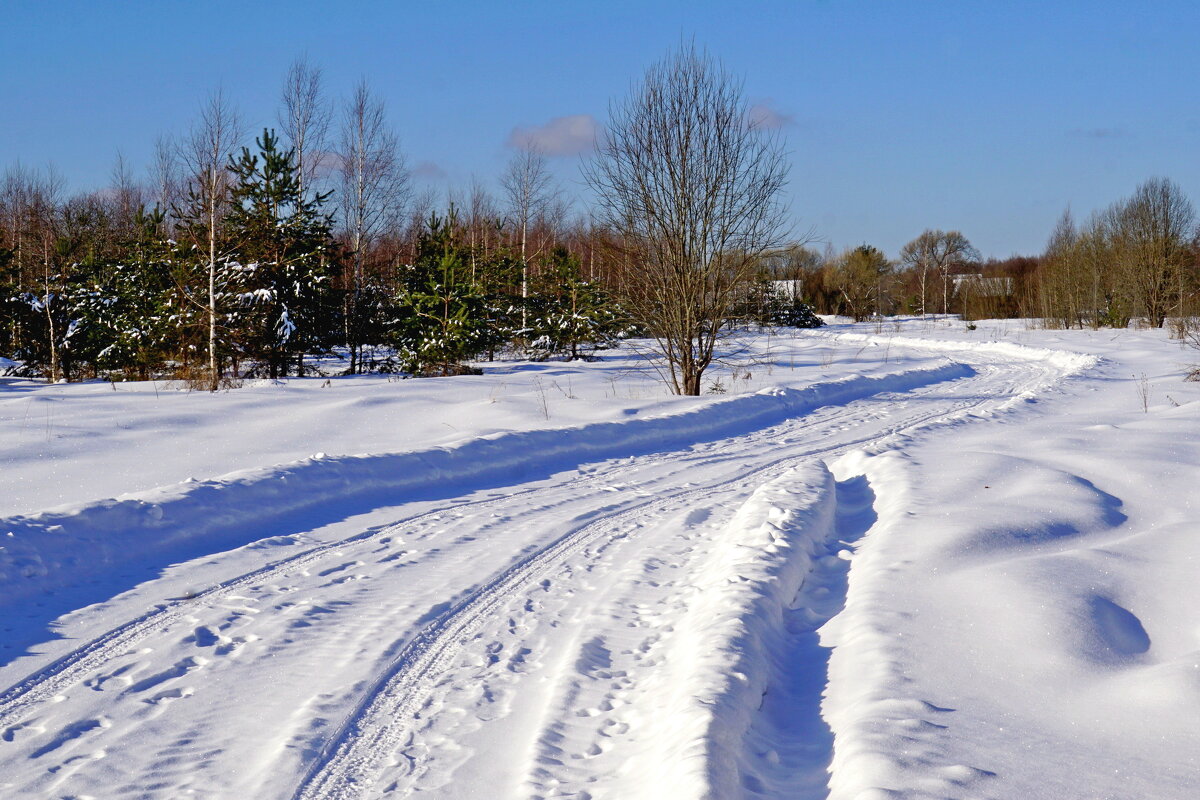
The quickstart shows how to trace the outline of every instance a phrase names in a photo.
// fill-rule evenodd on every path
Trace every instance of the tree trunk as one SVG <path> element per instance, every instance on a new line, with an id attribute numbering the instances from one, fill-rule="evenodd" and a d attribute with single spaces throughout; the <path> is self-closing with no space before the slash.
<path id="1" fill-rule="evenodd" d="M 216 200 L 214 196 L 209 199 L 210 206 L 208 238 L 209 242 L 208 301 L 209 340 L 208 342 L 210 379 L 209 390 L 215 392 L 219 385 L 219 375 L 217 367 L 216 346 L 216 311 L 215 286 L 216 214 Z M 215 174 L 211 181 L 211 185 L 216 186 Z"/>

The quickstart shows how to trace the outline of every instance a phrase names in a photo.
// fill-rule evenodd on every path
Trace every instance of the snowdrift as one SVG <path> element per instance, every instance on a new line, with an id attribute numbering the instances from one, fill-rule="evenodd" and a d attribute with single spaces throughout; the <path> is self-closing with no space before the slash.
<path id="1" fill-rule="evenodd" d="M 680 719 L 689 713 L 696 721 L 701 757 L 681 762 L 696 771 L 681 783 L 697 787 L 696 798 L 740 796 L 744 790 L 743 778 L 755 771 L 755 765 L 746 763 L 747 736 L 763 704 L 764 696 L 787 638 L 785 616 L 833 535 L 836 500 L 833 475 L 819 462 L 796 468 L 759 488 L 736 514 L 698 583 L 703 590 L 685 625 L 685 640 L 693 644 L 692 658 L 677 660 L 697 665 L 687 680 L 681 682 L 677 699 L 691 708 L 680 710 Z"/>

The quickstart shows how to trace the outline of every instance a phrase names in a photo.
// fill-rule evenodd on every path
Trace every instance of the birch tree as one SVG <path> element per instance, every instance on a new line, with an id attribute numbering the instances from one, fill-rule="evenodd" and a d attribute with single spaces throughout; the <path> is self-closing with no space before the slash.
<path id="1" fill-rule="evenodd" d="M 188 229 L 193 242 L 207 254 L 207 298 L 204 310 L 207 322 L 207 387 L 211 392 L 219 389 L 220 377 L 218 350 L 218 320 L 217 265 L 224 217 L 230 201 L 231 182 L 228 167 L 229 158 L 243 137 L 240 118 L 220 90 L 216 90 L 202 106 L 199 117 L 180 147 L 180 156 L 187 173 L 186 210 L 178 215 L 189 220 Z"/>
<path id="2" fill-rule="evenodd" d="M 959 232 L 927 229 L 919 236 L 902 247 L 900 262 L 917 273 L 920 287 L 920 313 L 923 318 L 927 312 L 927 288 L 928 278 L 931 273 L 942 278 L 943 297 L 942 314 L 949 313 L 949 278 L 951 269 L 979 260 L 979 254 L 963 234 Z"/>
<path id="3" fill-rule="evenodd" d="M 372 247 L 384 233 L 400 224 L 410 192 L 409 175 L 396 135 L 387 127 L 384 103 L 372 94 L 365 80 L 359 83 L 343 110 L 341 124 L 341 146 L 339 170 L 341 218 L 345 237 L 352 261 L 346 311 L 346 336 L 351 358 L 350 373 L 360 370 L 363 339 L 359 305 L 365 281 L 366 260 Z"/>
<path id="4" fill-rule="evenodd" d="M 320 67 L 310 64 L 306 56 L 301 56 L 289 68 L 281 93 L 281 105 L 278 117 L 280 128 L 292 146 L 301 195 L 306 198 L 317 184 L 320 168 L 325 157 L 331 120 L 331 111 L 323 97 L 322 74 Z"/>
<path id="5" fill-rule="evenodd" d="M 528 328 L 527 306 L 529 293 L 529 267 L 528 234 L 530 224 L 542 215 L 556 195 L 551 177 L 547 169 L 545 156 L 536 147 L 531 145 L 520 151 L 511 158 L 500 181 L 508 203 L 509 211 L 519 243 L 521 267 L 522 329 Z"/>

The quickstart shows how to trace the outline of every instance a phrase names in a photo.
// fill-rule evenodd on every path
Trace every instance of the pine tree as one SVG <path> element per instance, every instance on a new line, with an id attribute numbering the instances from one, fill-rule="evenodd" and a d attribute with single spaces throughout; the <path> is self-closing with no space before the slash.
<path id="1" fill-rule="evenodd" d="M 418 244 L 415 262 L 403 271 L 403 287 L 397 297 L 397 309 L 401 315 L 397 327 L 397 345 L 406 370 L 416 375 L 452 375 L 478 372 L 462 363 L 478 356 L 486 348 L 485 298 L 470 278 L 469 253 L 459 242 L 456 233 L 456 212 L 452 206 L 447 216 L 432 215 Z"/>
<path id="2" fill-rule="evenodd" d="M 232 207 L 226 221 L 237 255 L 235 307 L 237 338 L 243 352 L 273 378 L 287 375 L 291 364 L 302 375 L 304 353 L 321 350 L 332 341 L 334 305 L 331 280 L 336 272 L 332 259 L 331 217 L 320 210 L 328 195 L 303 196 L 293 150 L 281 151 L 275 132 L 266 129 L 256 141 L 257 155 L 247 148 L 228 166 L 237 181 L 232 194 Z"/>
<path id="3" fill-rule="evenodd" d="M 530 355 L 536 359 L 544 359 L 556 354 L 564 354 L 571 360 L 589 357 L 596 349 L 613 345 L 623 328 L 622 316 L 615 303 L 598 286 L 582 279 L 579 258 L 560 246 L 554 250 L 543 265 L 535 281 L 528 321 L 530 344 Z"/>
<path id="4" fill-rule="evenodd" d="M 197 309 L 185 306 L 191 317 L 185 322 L 176 312 L 176 245 L 159 236 L 165 214 L 158 207 L 149 212 L 139 207 L 132 217 L 132 240 L 122 243 L 123 256 L 105 262 L 78 288 L 73 304 L 81 331 L 74 337 L 73 348 L 82 349 L 97 372 L 121 371 L 127 377 L 146 379 L 161 370 L 170 359 L 186 347 L 180 333 L 199 322 Z"/>
<path id="5" fill-rule="evenodd" d="M 522 262 L 504 247 L 493 252 L 482 254 L 475 252 L 474 283 L 483 297 L 484 307 L 479 334 L 481 349 L 486 354 L 489 361 L 494 360 L 496 352 L 522 334 L 522 315 L 527 316 L 528 298 L 521 298 Z"/>

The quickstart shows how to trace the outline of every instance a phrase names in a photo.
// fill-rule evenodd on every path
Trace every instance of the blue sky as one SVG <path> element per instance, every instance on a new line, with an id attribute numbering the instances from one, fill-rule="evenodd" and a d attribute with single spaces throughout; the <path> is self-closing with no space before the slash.
<path id="1" fill-rule="evenodd" d="M 156 136 L 186 131 L 201 101 L 219 86 L 234 101 L 251 130 L 274 123 L 280 84 L 288 65 L 302 52 L 324 69 L 330 96 L 344 95 L 363 76 L 384 99 L 409 161 L 435 189 L 495 179 L 511 155 L 514 130 L 562 144 L 553 166 L 568 190 L 578 192 L 578 162 L 568 121 L 604 120 L 609 99 L 625 94 L 646 68 L 685 37 L 705 46 L 745 81 L 746 98 L 775 114 L 791 154 L 790 206 L 797 232 L 811 230 L 837 247 L 869 242 L 893 255 L 925 227 L 959 228 L 987 255 L 1040 252 L 1057 216 L 1069 204 L 1079 218 L 1128 194 L 1148 176 L 1167 175 L 1200 205 L 1200 5 L 1192 3 L 911 2 L 420 2 L 37 2 L 6 0 L 0 32 L 0 164 L 55 165 L 76 189 L 103 187 L 118 149 L 136 167 L 148 165 Z"/>

